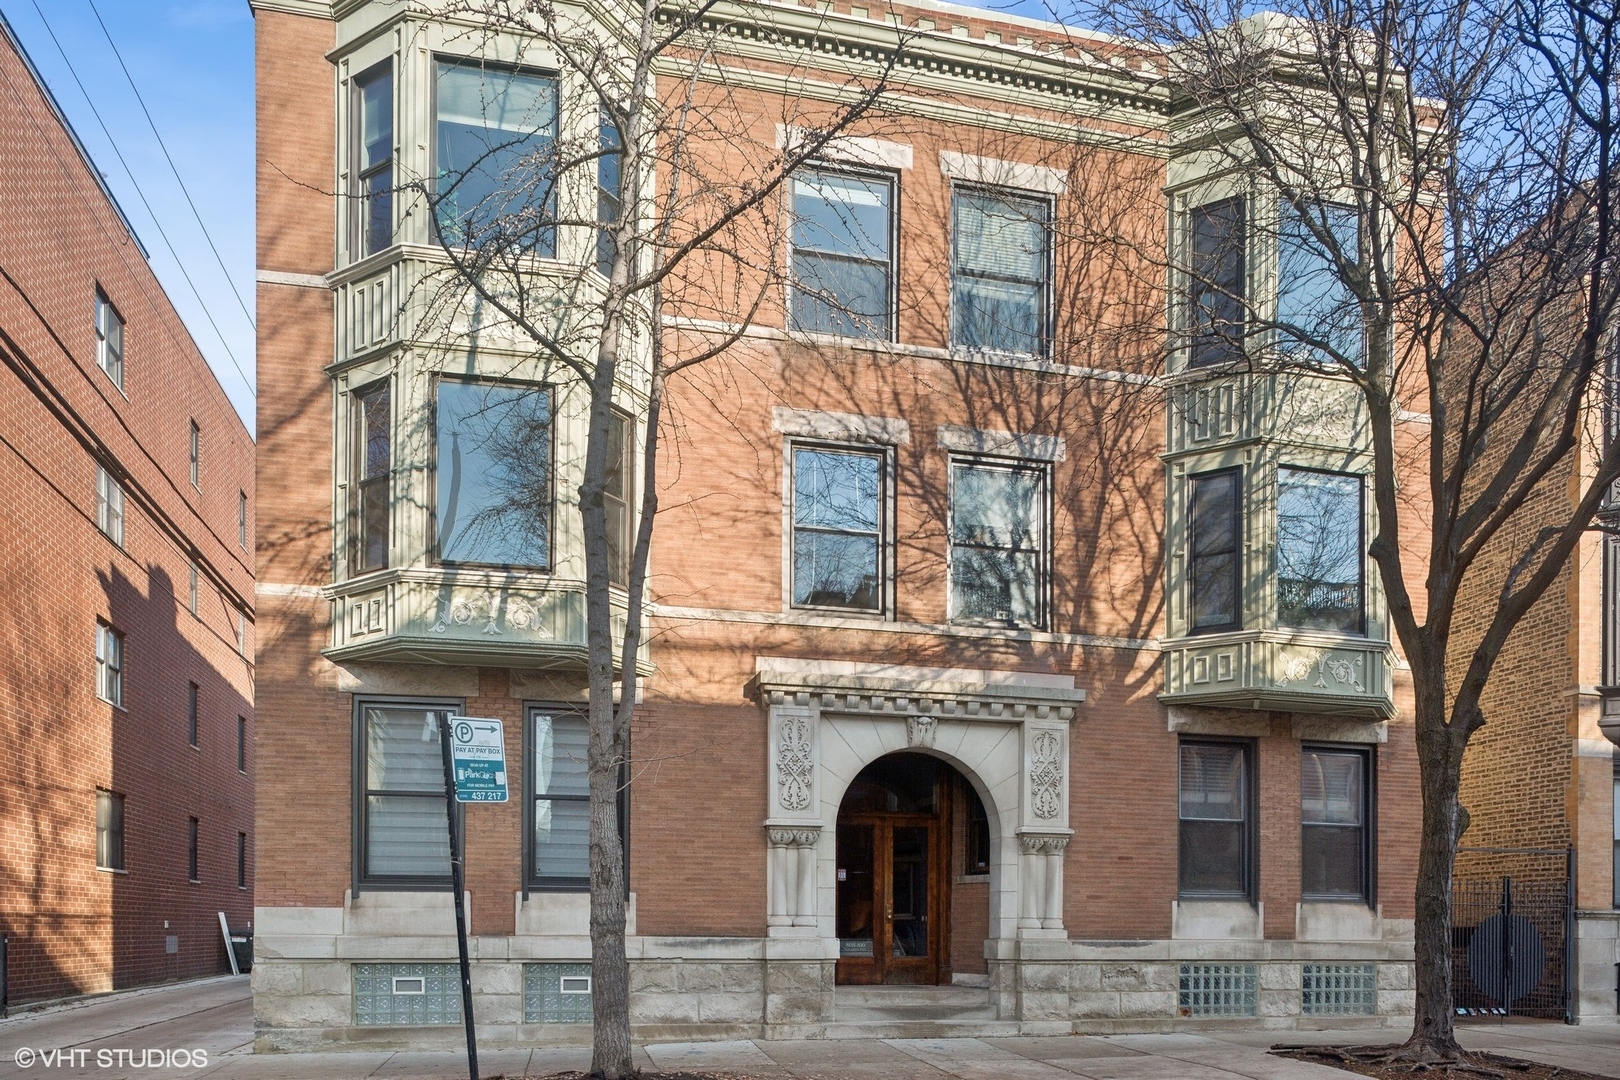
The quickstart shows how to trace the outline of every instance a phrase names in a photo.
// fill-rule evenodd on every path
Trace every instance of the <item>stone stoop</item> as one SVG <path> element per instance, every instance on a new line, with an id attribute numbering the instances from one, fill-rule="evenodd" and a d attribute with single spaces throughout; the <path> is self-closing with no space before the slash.
<path id="1" fill-rule="evenodd" d="M 984 1037 L 1019 1034 L 1020 1024 L 1014 1020 L 998 1020 L 987 988 L 966 986 L 839 986 L 835 989 L 832 1016 L 824 1028 L 826 1038 L 905 1038 Z"/>

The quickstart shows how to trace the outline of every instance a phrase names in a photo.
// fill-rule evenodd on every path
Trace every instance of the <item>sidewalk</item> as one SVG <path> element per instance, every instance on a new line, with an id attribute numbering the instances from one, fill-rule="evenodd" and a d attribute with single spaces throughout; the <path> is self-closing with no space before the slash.
<path id="1" fill-rule="evenodd" d="M 1361 1043 L 1398 1040 L 1401 1031 L 1283 1032 L 1235 1028 L 1220 1033 L 920 1040 L 744 1041 L 649 1045 L 637 1051 L 642 1068 L 720 1070 L 768 1080 L 1302 1080 L 1350 1080 L 1353 1073 L 1271 1057 L 1264 1050 L 1277 1042 Z M 275 1055 L 253 1055 L 251 1000 L 247 977 L 225 977 L 84 1000 L 0 1021 L 0 1077 L 76 1080 L 169 1080 L 201 1076 L 227 1080 L 451 1080 L 466 1076 L 465 1054 L 370 1052 Z M 1572 1027 L 1547 1022 L 1465 1026 L 1459 1030 L 1465 1045 L 1620 1079 L 1620 1025 Z M 589 1068 L 587 1049 L 489 1050 L 479 1056 L 485 1080 Z M 179 1050 L 182 1067 L 154 1065 L 158 1052 Z"/>

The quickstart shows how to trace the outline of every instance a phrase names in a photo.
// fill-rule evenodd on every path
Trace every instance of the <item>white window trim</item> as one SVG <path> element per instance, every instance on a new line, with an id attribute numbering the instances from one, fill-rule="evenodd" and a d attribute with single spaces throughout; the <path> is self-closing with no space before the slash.
<path id="1" fill-rule="evenodd" d="M 1016 162 L 949 151 L 942 151 L 938 154 L 941 173 L 950 179 L 972 184 L 1006 189 L 1029 194 L 1060 195 L 1066 193 L 1068 185 L 1067 171 L 1046 166 Z"/>
<path id="2" fill-rule="evenodd" d="M 848 438 L 843 440 L 814 437 L 795 438 L 791 436 L 783 440 L 782 532 L 782 610 L 784 614 L 826 615 L 856 620 L 892 622 L 895 618 L 895 515 L 896 463 L 893 443 Z M 794 454 L 797 449 L 822 450 L 862 453 L 880 458 L 879 529 L 879 562 L 880 582 L 879 605 L 871 609 L 802 605 L 794 603 Z M 910 441 L 908 428 L 901 441 Z M 847 414 L 807 414 L 812 415 L 843 416 Z M 884 418 L 864 418 L 880 421 Z"/>

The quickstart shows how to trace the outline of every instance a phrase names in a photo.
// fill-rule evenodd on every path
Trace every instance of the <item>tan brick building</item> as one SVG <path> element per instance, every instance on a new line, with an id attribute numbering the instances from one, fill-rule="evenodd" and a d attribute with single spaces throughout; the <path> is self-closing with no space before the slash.
<path id="1" fill-rule="evenodd" d="M 253 442 L 147 264 L 144 250 L 13 33 L 0 17 L 0 446 L 7 497 L 0 527 L 0 875 L 0 928 L 9 938 L 8 994 L 12 1004 L 229 971 L 217 913 L 241 927 L 252 919 L 253 822 L 252 581 Z"/>
<path id="2" fill-rule="evenodd" d="M 1242 372 L 1198 335 L 1209 307 L 1170 305 L 1185 340 L 1165 368 L 1164 293 L 1151 269 L 1174 250 L 1251 290 L 1276 290 L 1276 255 L 1242 226 L 1278 215 L 1276 199 L 1241 186 L 1202 155 L 1142 51 L 1096 34 L 944 4 L 867 7 L 837 3 L 728 8 L 715 62 L 729 72 L 730 139 L 704 148 L 724 168 L 793 144 L 794 110 L 762 69 L 885 56 L 906 27 L 904 92 L 798 173 L 783 198 L 791 283 L 750 322 L 735 349 L 673 385 L 651 579 L 650 644 L 628 807 L 633 1022 L 648 1037 L 1143 1030 L 1204 1023 L 1386 1023 L 1408 1014 L 1418 796 L 1409 688 L 1361 542 L 1371 510 L 1366 420 L 1347 382 Z M 569 99 L 567 76 L 520 49 L 385 3 L 258 0 L 260 401 L 261 831 L 255 1000 L 260 1045 L 454 1045 L 462 1037 L 435 718 L 445 711 L 503 722 L 514 800 L 464 810 L 476 1015 L 487 1042 L 582 1041 L 590 1012 L 582 754 L 583 556 L 575 497 L 584 442 L 583 387 L 499 335 L 447 343 L 415 289 L 443 257 L 400 178 L 462 171 L 460 140 L 498 130 L 518 104 Z M 542 473 L 551 494 L 543 530 L 482 532 L 466 524 Z M 551 449 L 518 475 L 486 451 L 489 415 L 537 433 Z M 560 225 L 538 267 L 588 283 L 592 228 Z M 620 399 L 628 438 L 646 411 L 634 377 Z M 671 318 L 667 341 L 714 327 Z M 548 112 L 549 131 L 597 120 Z"/>

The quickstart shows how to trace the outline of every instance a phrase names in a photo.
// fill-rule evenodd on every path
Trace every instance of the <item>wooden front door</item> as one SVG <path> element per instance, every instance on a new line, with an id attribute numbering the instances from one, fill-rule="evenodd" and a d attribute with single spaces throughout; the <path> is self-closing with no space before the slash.
<path id="1" fill-rule="evenodd" d="M 945 931 L 945 831 L 937 814 L 840 814 L 837 830 L 837 930 L 840 942 L 837 981 L 844 984 L 936 984 L 948 970 L 948 959 L 942 955 L 948 941 Z"/>

